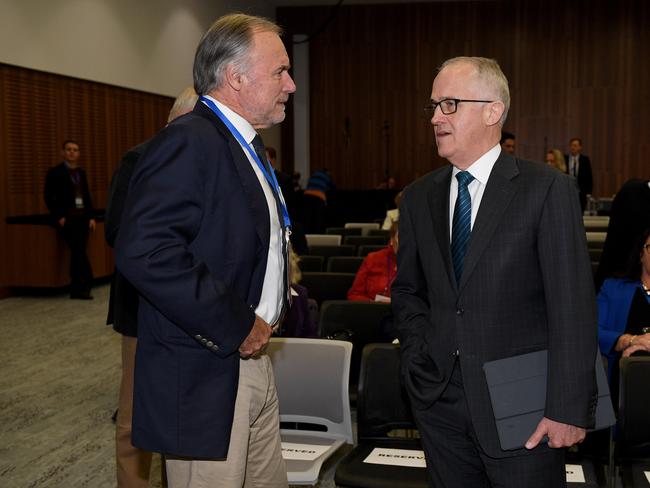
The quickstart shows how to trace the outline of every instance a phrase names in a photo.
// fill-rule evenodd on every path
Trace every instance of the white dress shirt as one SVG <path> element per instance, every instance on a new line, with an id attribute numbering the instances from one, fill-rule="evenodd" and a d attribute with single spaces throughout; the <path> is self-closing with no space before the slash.
<path id="1" fill-rule="evenodd" d="M 261 170 L 247 149 L 242 146 L 243 151 L 250 163 L 257 177 L 265 195 L 270 221 L 270 240 L 266 267 L 260 300 L 255 310 L 256 314 L 272 326 L 279 320 L 282 307 L 284 275 L 284 266 L 282 252 L 282 243 L 283 233 L 272 189 Z M 215 103 L 225 116 L 240 133 L 253 150 L 252 141 L 257 134 L 254 128 L 242 117 L 212 97 L 205 96 Z"/>
<path id="2" fill-rule="evenodd" d="M 495 163 L 499 156 L 502 149 L 498 142 L 494 147 L 484 154 L 466 170 L 475 178 L 467 185 L 471 200 L 471 228 L 473 229 L 474 224 L 488 180 Z M 453 224 L 453 217 L 455 205 L 458 194 L 458 182 L 456 175 L 460 170 L 454 166 L 452 171 L 452 175 L 450 184 L 449 205 L 449 235 L 451 243 Z"/>

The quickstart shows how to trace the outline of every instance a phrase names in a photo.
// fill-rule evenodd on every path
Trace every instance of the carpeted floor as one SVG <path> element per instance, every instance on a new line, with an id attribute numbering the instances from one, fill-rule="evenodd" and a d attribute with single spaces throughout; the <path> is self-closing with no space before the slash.
<path id="1" fill-rule="evenodd" d="M 116 407 L 120 375 L 120 336 L 104 324 L 108 299 L 108 285 L 93 289 L 94 301 L 70 300 L 66 295 L 42 297 L 23 297 L 0 300 L 0 487 L 5 488 L 108 488 L 116 486 L 114 463 L 114 426 L 111 417 Z M 334 488 L 333 475 L 338 458 L 327 463 L 321 473 L 320 488 Z M 150 487 L 160 487 L 160 463 L 155 456 Z"/>

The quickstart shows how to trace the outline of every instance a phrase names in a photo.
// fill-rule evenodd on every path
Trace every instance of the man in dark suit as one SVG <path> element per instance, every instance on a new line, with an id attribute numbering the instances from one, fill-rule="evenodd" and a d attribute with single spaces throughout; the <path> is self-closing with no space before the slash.
<path id="1" fill-rule="evenodd" d="M 591 195 L 593 190 L 593 179 L 591 163 L 589 157 L 582 154 L 582 142 L 580 138 L 575 137 L 570 140 L 569 147 L 569 154 L 565 155 L 568 173 L 575 178 L 579 189 L 579 194 L 581 209 L 583 213 L 586 207 L 587 195 Z"/>
<path id="2" fill-rule="evenodd" d="M 506 155 L 498 143 L 509 105 L 508 83 L 496 61 L 484 58 L 454 58 L 444 63 L 434 81 L 429 108 L 439 154 L 452 163 L 414 182 L 404 191 L 400 206 L 398 272 L 392 288 L 392 302 L 403 350 L 402 374 L 422 437 L 432 487 L 556 487 L 565 485 L 563 448 L 581 441 L 591 423 L 595 407 L 596 308 L 590 266 L 575 186 L 567 176 L 542 165 Z M 549 364 L 545 415 L 523 449 L 509 451 L 501 450 L 483 369 L 483 363 L 547 348 Z"/>
<path id="3" fill-rule="evenodd" d="M 81 153 L 78 143 L 72 140 L 68 140 L 63 143 L 62 150 L 64 161 L 58 165 L 49 169 L 46 176 L 44 191 L 44 198 L 51 215 L 52 223 L 60 233 L 70 250 L 70 298 L 77 299 L 92 299 L 90 292 L 93 278 L 92 271 L 86 252 L 89 230 L 94 231 L 96 226 L 93 207 L 85 171 L 77 165 Z"/>
<path id="4" fill-rule="evenodd" d="M 281 455 L 277 396 L 270 361 L 263 351 L 273 330 L 288 307 L 287 252 L 289 218 L 277 184 L 263 154 L 263 143 L 255 131 L 283 121 L 286 101 L 296 88 L 288 72 L 289 60 L 276 25 L 265 19 L 239 14 L 219 18 L 204 35 L 197 49 L 194 65 L 194 88 L 201 98 L 191 113 L 173 122 L 155 136 L 134 170 L 116 243 L 116 265 L 140 293 L 132 436 L 134 446 L 166 454 L 169 486 L 210 486 L 240 487 L 246 484 L 274 487 L 287 486 L 286 470 Z"/>
<path id="5" fill-rule="evenodd" d="M 140 449 L 132 445 L 131 438 L 134 369 L 137 341 L 137 323 L 139 295 L 136 290 L 116 267 L 111 283 L 107 324 L 113 325 L 114 330 L 122 335 L 122 372 L 116 421 L 116 475 L 118 488 L 148 488 L 152 455 L 151 452 Z M 152 140 L 148 140 L 131 149 L 124 155 L 112 179 L 105 215 L 105 238 L 110 247 L 114 247 L 120 224 L 131 177 L 138 161 Z M 188 86 L 176 99 L 168 116 L 168 123 L 192 110 L 198 98 L 193 88 Z"/>

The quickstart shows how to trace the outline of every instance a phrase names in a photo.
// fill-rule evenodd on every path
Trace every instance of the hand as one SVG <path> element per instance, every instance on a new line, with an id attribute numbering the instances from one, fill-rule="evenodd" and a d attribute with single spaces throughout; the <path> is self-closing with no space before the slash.
<path id="1" fill-rule="evenodd" d="M 240 357 L 245 358 L 254 357 L 260 354 L 265 348 L 268 343 L 272 333 L 272 329 L 271 326 L 258 316 L 256 315 L 255 321 L 249 335 L 247 336 L 239 347 Z"/>
<path id="2" fill-rule="evenodd" d="M 549 440 L 547 445 L 552 448 L 558 448 L 569 447 L 583 441 L 586 435 L 586 430 L 583 428 L 554 421 L 545 417 L 539 422 L 535 431 L 528 440 L 524 446 L 528 449 L 534 449 L 541 441 L 545 435 Z"/>
<path id="3" fill-rule="evenodd" d="M 60 227 L 64 227 L 66 221 L 65 217 L 60 217 L 62 218 L 58 219 L 58 224 Z"/>
<path id="4" fill-rule="evenodd" d="M 89 230 L 92 232 L 94 232 L 96 228 L 96 222 L 94 219 L 90 219 L 89 222 Z"/>
<path id="5" fill-rule="evenodd" d="M 638 351 L 645 351 L 650 352 L 650 333 L 636 336 L 634 336 L 630 339 L 628 347 L 623 350 L 622 357 L 629 357 L 634 353 Z"/>

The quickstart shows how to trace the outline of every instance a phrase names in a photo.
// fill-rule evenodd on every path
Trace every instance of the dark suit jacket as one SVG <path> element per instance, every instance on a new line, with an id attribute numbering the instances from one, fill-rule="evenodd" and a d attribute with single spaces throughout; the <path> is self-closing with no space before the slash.
<path id="1" fill-rule="evenodd" d="M 585 209 L 586 195 L 593 193 L 593 179 L 591 163 L 589 157 L 581 154 L 579 156 L 578 169 L 578 173 L 576 178 L 578 187 L 580 192 L 580 200 L 583 211 Z M 565 159 L 567 163 L 567 171 L 570 171 L 570 155 L 565 155 Z"/>
<path id="2" fill-rule="evenodd" d="M 521 160 L 501 153 L 490 175 L 471 234 L 460 284 L 455 282 L 449 240 L 449 188 L 452 166 L 441 168 L 410 185 L 404 192 L 400 207 L 398 273 L 392 288 L 392 303 L 402 341 L 404 382 L 416 409 L 426 409 L 436 401 L 446 386 L 458 354 L 470 414 L 481 446 L 490 457 L 501 457 L 523 454 L 523 450 L 511 452 L 501 451 L 482 366 L 484 362 L 548 348 L 550 362 L 545 415 L 554 420 L 580 426 L 589 426 L 593 421 L 596 398 L 594 363 L 596 355 L 596 307 L 586 240 L 574 183 L 570 178 L 545 165 Z"/>
<path id="3" fill-rule="evenodd" d="M 58 227 L 57 221 L 63 217 L 67 217 L 70 210 L 75 209 L 75 190 L 65 163 L 62 163 L 49 169 L 46 175 L 44 191 L 44 199 L 52 218 L 52 224 Z M 84 206 L 83 214 L 85 218 L 90 219 L 94 217 L 94 213 L 92 201 L 89 190 L 86 174 L 83 169 L 78 168 L 80 176 L 80 181 Z"/>
<path id="4" fill-rule="evenodd" d="M 130 149 L 123 157 L 112 178 L 105 214 L 105 238 L 110 247 L 114 247 L 121 220 L 129 185 L 135 166 L 141 155 L 145 152 L 150 140 Z M 106 324 L 113 325 L 115 331 L 131 337 L 137 337 L 137 320 L 139 296 L 137 291 L 116 267 L 111 282 L 107 320 Z"/>
<path id="5" fill-rule="evenodd" d="M 227 454 L 239 374 L 239 346 L 251 331 L 264 280 L 270 234 L 269 211 L 261 186 L 245 154 L 224 124 L 200 101 L 191 113 L 175 120 L 155 136 L 134 170 L 115 247 L 117 267 L 137 289 L 141 296 L 139 305 L 132 441 L 135 446 L 148 450 L 195 458 L 224 458 Z"/>

